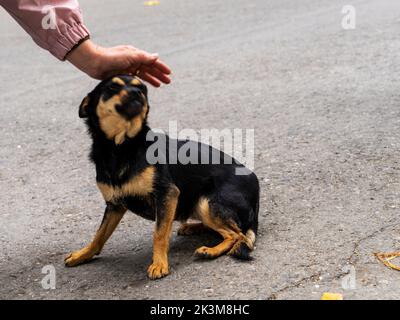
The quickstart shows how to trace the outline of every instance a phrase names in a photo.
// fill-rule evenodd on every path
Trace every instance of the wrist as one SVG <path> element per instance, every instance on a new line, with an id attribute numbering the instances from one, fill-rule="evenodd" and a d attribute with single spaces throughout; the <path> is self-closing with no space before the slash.
<path id="1" fill-rule="evenodd" d="M 77 68 L 92 77 L 99 79 L 101 76 L 99 71 L 101 64 L 99 61 L 100 59 L 100 48 L 89 39 L 86 39 L 80 43 L 77 47 L 70 51 L 66 57 L 66 60 L 73 64 Z"/>

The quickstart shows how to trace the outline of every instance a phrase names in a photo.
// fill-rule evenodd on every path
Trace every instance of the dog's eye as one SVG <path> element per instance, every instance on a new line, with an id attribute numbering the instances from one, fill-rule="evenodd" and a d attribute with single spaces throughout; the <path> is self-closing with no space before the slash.
<path id="1" fill-rule="evenodd" d="M 108 88 L 109 90 L 113 92 L 117 92 L 120 91 L 121 87 L 122 86 L 116 83 L 112 83 Z"/>

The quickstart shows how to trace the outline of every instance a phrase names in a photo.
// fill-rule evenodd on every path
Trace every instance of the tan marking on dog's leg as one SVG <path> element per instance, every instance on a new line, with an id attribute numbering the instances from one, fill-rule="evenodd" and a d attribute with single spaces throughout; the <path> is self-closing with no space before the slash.
<path id="1" fill-rule="evenodd" d="M 248 247 L 250 251 L 254 250 L 254 245 L 256 240 L 256 236 L 253 230 L 249 229 L 246 233 L 246 235 L 243 234 L 240 229 L 237 232 L 239 236 L 238 240 L 231 249 L 228 253 L 228 255 L 233 255 L 233 257 L 240 248 L 243 243 Z"/>
<path id="2" fill-rule="evenodd" d="M 242 233 L 240 231 L 239 236 L 239 238 L 238 239 L 233 246 L 229 251 L 227 254 L 230 255 L 234 256 L 237 255 L 237 251 L 238 253 L 241 247 L 243 243 L 244 244 L 251 250 L 255 249 L 254 248 L 254 242 L 250 241 L 252 240 L 250 239 Z"/>
<path id="3" fill-rule="evenodd" d="M 171 186 L 165 201 L 162 215 L 160 215 L 160 221 L 158 217 L 157 218 L 154 236 L 154 243 L 152 264 L 148 267 L 148 275 L 150 279 L 157 279 L 168 275 L 169 271 L 168 258 L 169 244 L 173 221 L 175 217 L 179 194 L 180 194 L 179 189 L 175 186 Z"/>
<path id="4" fill-rule="evenodd" d="M 221 243 L 214 247 L 208 247 L 204 246 L 199 248 L 195 251 L 195 255 L 200 257 L 202 258 L 213 259 L 218 257 L 224 254 L 229 251 L 233 247 L 237 240 L 236 238 L 225 238 Z"/>
<path id="5" fill-rule="evenodd" d="M 202 223 L 183 223 L 180 227 L 177 232 L 178 235 L 182 236 L 186 236 L 200 234 L 210 231 L 211 230 Z"/>
<path id="6" fill-rule="evenodd" d="M 86 262 L 92 259 L 96 255 L 100 253 L 104 245 L 116 228 L 127 210 L 123 207 L 119 207 L 112 210 L 107 208 L 101 225 L 96 234 L 92 242 L 86 247 L 78 251 L 72 253 L 66 257 L 65 261 L 65 265 L 69 267 L 73 267 Z"/>
<path id="7" fill-rule="evenodd" d="M 240 229 L 233 223 L 229 224 L 214 216 L 211 214 L 208 199 L 202 198 L 199 202 L 197 209 L 197 213 L 204 225 L 217 232 L 222 236 L 224 240 L 216 246 L 211 248 L 204 246 L 199 248 L 195 251 L 195 255 L 205 258 L 216 258 L 224 254 L 229 251 L 240 238 Z"/>

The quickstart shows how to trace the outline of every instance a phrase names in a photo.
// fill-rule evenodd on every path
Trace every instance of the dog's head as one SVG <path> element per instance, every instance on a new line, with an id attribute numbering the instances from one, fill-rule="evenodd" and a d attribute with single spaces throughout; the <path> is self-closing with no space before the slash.
<path id="1" fill-rule="evenodd" d="M 126 138 L 133 138 L 139 133 L 146 122 L 149 109 L 146 86 L 138 79 L 132 76 L 126 75 L 120 75 L 104 80 L 90 93 L 84 98 L 79 108 L 79 116 L 82 118 L 87 118 L 87 123 L 90 129 L 94 133 L 103 133 L 107 139 L 112 140 L 118 145 L 124 142 Z"/>

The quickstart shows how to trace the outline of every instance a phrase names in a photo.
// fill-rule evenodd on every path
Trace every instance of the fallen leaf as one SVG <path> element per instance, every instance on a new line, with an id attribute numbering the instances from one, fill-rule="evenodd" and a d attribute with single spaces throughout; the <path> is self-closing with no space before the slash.
<path id="1" fill-rule="evenodd" d="M 395 270 L 400 271 L 400 266 L 398 266 L 390 262 L 392 260 L 398 257 L 400 257 L 400 252 L 396 252 L 392 253 L 374 253 L 375 256 L 385 265 L 390 268 Z"/>
<path id="2" fill-rule="evenodd" d="M 342 294 L 336 293 L 332 293 L 327 292 L 323 293 L 323 294 L 321 298 L 321 300 L 343 300 L 343 298 Z"/>
<path id="3" fill-rule="evenodd" d="M 160 1 L 145 1 L 144 4 L 146 6 L 155 6 L 160 4 Z"/>

